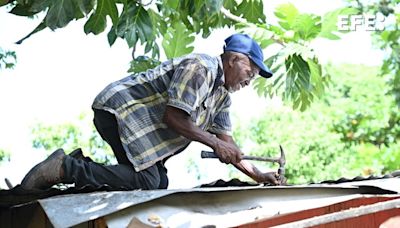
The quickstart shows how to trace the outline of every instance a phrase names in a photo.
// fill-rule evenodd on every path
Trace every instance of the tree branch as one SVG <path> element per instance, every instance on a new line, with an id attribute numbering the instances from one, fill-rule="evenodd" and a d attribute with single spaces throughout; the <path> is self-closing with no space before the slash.
<path id="1" fill-rule="evenodd" d="M 240 17 L 233 14 L 228 10 L 223 7 L 221 7 L 221 13 L 228 18 L 236 22 L 244 24 L 248 26 L 249 27 L 256 27 L 256 25 L 247 21 L 246 19 Z M 271 38 L 273 41 L 279 44 L 284 47 L 286 46 L 283 42 L 283 41 L 276 38 L 274 34 Z"/>
<path id="2" fill-rule="evenodd" d="M 153 0 L 151 0 L 147 3 L 143 3 L 143 0 L 139 0 L 139 2 L 142 6 L 146 7 L 144 6 L 148 6 L 152 4 Z"/>

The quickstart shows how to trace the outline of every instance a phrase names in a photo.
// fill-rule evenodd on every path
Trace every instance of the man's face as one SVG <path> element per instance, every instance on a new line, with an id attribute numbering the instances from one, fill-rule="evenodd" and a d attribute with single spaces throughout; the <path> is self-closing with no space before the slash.
<path id="1" fill-rule="evenodd" d="M 251 61 L 248 57 L 243 55 L 244 56 L 239 56 L 231 61 L 229 63 L 229 67 L 225 71 L 225 83 L 224 85 L 226 89 L 230 92 L 234 92 L 240 90 L 241 88 L 249 85 L 251 80 L 255 78 L 255 76 L 259 74 L 259 68 L 254 64 Z"/>

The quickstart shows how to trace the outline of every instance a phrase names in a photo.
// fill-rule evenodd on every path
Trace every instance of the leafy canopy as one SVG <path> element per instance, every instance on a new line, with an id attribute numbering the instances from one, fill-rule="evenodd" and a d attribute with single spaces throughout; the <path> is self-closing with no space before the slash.
<path id="1" fill-rule="evenodd" d="M 259 42 L 264 50 L 274 44 L 281 46 L 274 52 L 270 51 L 266 64 L 270 66 L 275 74 L 272 80 L 266 80 L 259 78 L 254 85 L 260 95 L 269 96 L 279 95 L 284 99 L 293 103 L 293 107 L 304 111 L 316 97 L 320 97 L 323 92 L 329 78 L 323 70 L 309 43 L 318 37 L 333 39 L 339 39 L 336 23 L 338 14 L 346 14 L 355 13 L 354 9 L 349 8 L 339 9 L 322 16 L 306 13 L 301 13 L 294 5 L 289 3 L 278 6 L 275 10 L 275 15 L 279 21 L 277 25 L 269 23 L 264 13 L 264 1 L 258 0 L 207 0 L 203 1 L 187 0 L 163 0 L 137 1 L 115 0 L 62 0 L 58 1 L 44 0 L 14 0 L 5 5 L 12 6 L 10 13 L 17 15 L 30 17 L 44 11 L 45 17 L 41 23 L 17 43 L 21 43 L 32 35 L 46 28 L 53 30 L 67 26 L 72 20 L 86 20 L 83 31 L 87 34 L 99 34 L 110 28 L 107 35 L 109 44 L 113 45 L 117 39 L 123 39 L 133 51 L 130 72 L 139 72 L 155 66 L 159 63 L 160 51 L 163 51 L 168 58 L 173 58 L 192 52 L 196 33 L 208 38 L 213 30 L 224 27 L 233 27 L 240 32 L 246 32 Z M 144 45 L 144 52 L 137 54 L 137 45 Z"/>

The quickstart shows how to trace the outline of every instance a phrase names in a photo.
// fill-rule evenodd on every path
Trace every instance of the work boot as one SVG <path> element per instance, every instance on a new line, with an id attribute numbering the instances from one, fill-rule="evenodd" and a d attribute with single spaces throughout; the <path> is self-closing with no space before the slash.
<path id="1" fill-rule="evenodd" d="M 44 190 L 49 188 L 56 184 L 60 183 L 63 179 L 64 175 L 64 171 L 62 167 L 63 162 L 63 158 L 66 156 L 63 149 L 59 149 L 54 152 L 46 159 L 32 168 L 24 178 L 21 183 L 21 187 L 27 190 L 33 190 L 37 189 Z"/>

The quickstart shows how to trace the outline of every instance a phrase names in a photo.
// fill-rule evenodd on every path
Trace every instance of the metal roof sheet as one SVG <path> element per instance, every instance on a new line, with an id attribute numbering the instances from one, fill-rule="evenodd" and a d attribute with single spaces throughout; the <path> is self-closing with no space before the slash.
<path id="1" fill-rule="evenodd" d="M 207 225 L 209 221 L 216 223 L 227 220 L 223 223 L 233 222 L 237 225 L 240 219 L 242 223 L 251 221 L 257 218 L 296 211 L 334 203 L 360 196 L 362 194 L 397 194 L 397 191 L 383 189 L 376 186 L 344 186 L 320 184 L 315 185 L 293 186 L 273 186 L 267 187 L 259 186 L 185 189 L 169 190 L 133 191 L 101 192 L 65 195 L 47 198 L 38 201 L 55 227 L 73 226 L 86 221 L 106 216 L 109 227 L 116 227 L 127 226 L 134 217 L 145 223 L 149 218 L 149 214 L 157 214 L 160 218 L 171 223 L 193 223 L 198 220 L 198 225 Z M 239 214 L 251 211 L 254 216 L 235 216 L 231 219 L 229 215 Z M 391 182 L 397 182 L 393 185 L 400 185 L 400 178 L 391 178 Z M 66 208 L 70 208 L 68 213 L 64 213 Z M 222 220 L 220 216 L 228 216 Z M 182 219 L 177 219 L 177 214 Z M 174 225 L 168 224 L 173 227 L 178 224 Z"/>

